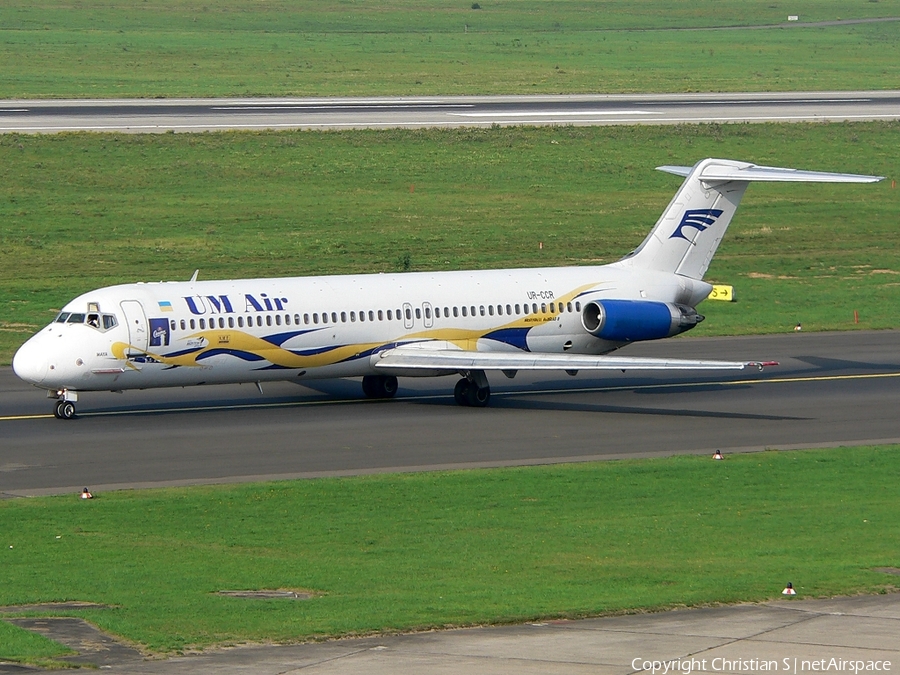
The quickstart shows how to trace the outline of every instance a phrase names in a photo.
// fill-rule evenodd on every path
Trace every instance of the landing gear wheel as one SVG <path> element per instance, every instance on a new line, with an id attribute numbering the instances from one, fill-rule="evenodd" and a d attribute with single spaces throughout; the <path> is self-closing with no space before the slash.
<path id="1" fill-rule="evenodd" d="M 459 380 L 455 386 L 454 393 L 454 397 L 457 404 L 461 406 L 469 406 L 468 393 L 471 385 L 467 379 L 464 378 Z"/>
<path id="2" fill-rule="evenodd" d="M 57 418 L 69 420 L 75 418 L 75 405 L 70 401 L 61 400 L 56 403 L 54 414 Z"/>
<path id="3" fill-rule="evenodd" d="M 490 398 L 490 387 L 479 387 L 474 384 L 470 384 L 467 393 L 467 397 L 468 405 L 472 407 L 483 407 L 487 406 Z"/>
<path id="4" fill-rule="evenodd" d="M 393 376 L 364 376 L 362 383 L 363 392 L 368 398 L 379 399 L 385 399 L 392 398 L 396 393 L 398 389 L 398 385 L 397 378 Z"/>

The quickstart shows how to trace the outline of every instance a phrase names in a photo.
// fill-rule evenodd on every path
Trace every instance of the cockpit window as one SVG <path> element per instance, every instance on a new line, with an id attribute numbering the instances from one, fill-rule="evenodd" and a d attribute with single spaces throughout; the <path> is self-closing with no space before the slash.
<path id="1" fill-rule="evenodd" d="M 73 313 L 68 316 L 67 323 L 77 324 L 84 323 L 85 319 L 85 314 Z"/>
<path id="2" fill-rule="evenodd" d="M 100 318 L 99 314 L 92 313 L 87 315 L 86 323 L 90 326 L 96 328 L 100 329 Z"/>
<path id="3" fill-rule="evenodd" d="M 56 319 L 56 322 L 61 323 L 65 323 L 68 318 L 70 314 L 71 313 L 65 312 L 61 312 Z"/>
<path id="4" fill-rule="evenodd" d="M 117 321 L 115 315 L 104 314 L 102 317 L 104 330 L 109 330 L 117 325 Z"/>

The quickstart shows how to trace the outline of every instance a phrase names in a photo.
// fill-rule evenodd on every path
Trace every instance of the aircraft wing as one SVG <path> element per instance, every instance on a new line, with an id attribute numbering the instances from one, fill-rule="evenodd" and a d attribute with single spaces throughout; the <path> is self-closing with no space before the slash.
<path id="1" fill-rule="evenodd" d="M 376 368 L 462 371 L 473 370 L 498 370 L 505 371 L 528 370 L 739 370 L 749 367 L 755 367 L 761 370 L 764 366 L 778 365 L 774 362 L 755 362 L 699 360 L 555 353 L 510 352 L 488 352 L 447 349 L 431 349 L 419 347 L 399 347 L 378 353 L 373 359 Z"/>

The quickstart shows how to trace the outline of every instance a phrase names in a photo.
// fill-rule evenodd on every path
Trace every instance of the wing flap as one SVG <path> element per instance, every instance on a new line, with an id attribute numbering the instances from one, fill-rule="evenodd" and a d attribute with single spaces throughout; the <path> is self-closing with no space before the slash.
<path id="1" fill-rule="evenodd" d="M 381 352 L 373 358 L 374 367 L 386 369 L 410 369 L 459 371 L 474 370 L 498 370 L 502 371 L 527 370 L 738 370 L 753 366 L 761 369 L 765 365 L 775 365 L 774 362 L 749 362 L 632 357 L 598 355 L 533 353 L 527 352 L 480 352 L 461 350 L 435 349 L 412 349 L 396 348 Z"/>

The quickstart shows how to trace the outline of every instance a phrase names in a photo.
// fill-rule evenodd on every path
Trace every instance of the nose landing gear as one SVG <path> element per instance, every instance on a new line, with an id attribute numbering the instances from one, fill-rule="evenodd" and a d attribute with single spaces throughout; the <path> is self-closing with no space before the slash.
<path id="1" fill-rule="evenodd" d="M 56 418 L 61 419 L 74 419 L 76 412 L 74 403 L 70 401 L 61 400 L 56 402 L 54 413 Z"/>
<path id="2" fill-rule="evenodd" d="M 48 392 L 48 397 L 57 398 L 54 409 L 54 416 L 59 419 L 69 420 L 75 418 L 76 414 L 75 403 L 77 400 L 77 393 L 66 390 L 52 391 Z"/>

